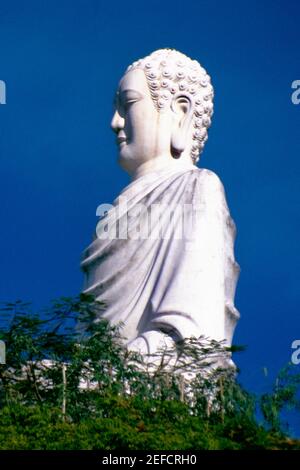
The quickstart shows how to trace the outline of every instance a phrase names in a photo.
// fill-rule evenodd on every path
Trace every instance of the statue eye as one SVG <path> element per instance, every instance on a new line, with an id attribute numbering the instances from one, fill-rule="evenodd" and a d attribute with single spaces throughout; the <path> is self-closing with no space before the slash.
<path id="1" fill-rule="evenodd" d="M 136 91 L 134 90 L 125 90 L 122 94 L 121 104 L 124 110 L 127 111 L 132 104 L 142 99 L 142 95 Z"/>
<path id="2" fill-rule="evenodd" d="M 130 105 L 131 105 L 135 102 L 139 100 L 137 99 L 132 98 L 130 99 L 125 99 L 123 103 L 124 108 L 125 110 L 129 109 Z"/>

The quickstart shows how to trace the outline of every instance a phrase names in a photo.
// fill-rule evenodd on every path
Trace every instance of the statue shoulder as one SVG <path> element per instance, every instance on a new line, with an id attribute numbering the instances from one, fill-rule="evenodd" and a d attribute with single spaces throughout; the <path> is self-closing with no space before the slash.
<path id="1" fill-rule="evenodd" d="M 222 193 L 223 195 L 224 193 L 224 187 L 222 182 L 218 175 L 212 171 L 207 169 L 201 168 L 194 168 L 193 172 L 197 179 L 200 183 L 202 188 L 208 191 L 213 191 L 213 192 L 217 191 Z"/>

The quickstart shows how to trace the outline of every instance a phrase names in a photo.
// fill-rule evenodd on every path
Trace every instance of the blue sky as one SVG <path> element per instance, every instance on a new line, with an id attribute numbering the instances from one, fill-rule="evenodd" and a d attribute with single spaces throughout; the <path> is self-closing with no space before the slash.
<path id="1" fill-rule="evenodd" d="M 215 113 L 207 144 L 199 165 L 217 172 L 224 183 L 231 212 L 237 226 L 236 257 L 242 269 L 235 302 L 242 315 L 235 336 L 235 343 L 247 345 L 247 350 L 237 358 L 242 382 L 253 391 L 262 392 L 274 372 L 290 360 L 292 341 L 300 338 L 299 240 L 300 107 L 291 102 L 292 82 L 300 78 L 300 36 L 299 27 L 300 3 L 292 0 L 248 1 L 197 1 L 105 2 L 98 0 L 0 1 L 0 77 L 7 85 L 7 105 L 0 105 L 0 160 L 1 164 L 0 209 L 1 230 L 0 301 L 27 299 L 40 307 L 59 295 L 76 295 L 82 287 L 82 276 L 79 267 L 81 252 L 89 243 L 96 224 L 96 207 L 103 202 L 111 202 L 128 182 L 128 176 L 117 167 L 115 142 L 110 127 L 113 97 L 117 84 L 127 65 L 158 48 L 173 47 L 200 61 L 210 74 L 215 88 Z M 269 368 L 270 377 L 264 378 L 262 367 Z"/>

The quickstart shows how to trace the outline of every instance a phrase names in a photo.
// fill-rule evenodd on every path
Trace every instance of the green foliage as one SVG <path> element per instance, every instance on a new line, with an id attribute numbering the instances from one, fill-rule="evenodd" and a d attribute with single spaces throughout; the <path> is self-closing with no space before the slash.
<path id="1" fill-rule="evenodd" d="M 6 324 L 0 330 L 0 339 L 5 341 L 7 349 L 7 365 L 0 365 L 0 449 L 42 449 L 46 450 L 99 449 L 191 450 L 200 449 L 273 449 L 300 448 L 299 442 L 284 435 L 281 423 L 281 412 L 288 407 L 300 408 L 297 396 L 300 379 L 291 367 L 281 372 L 271 393 L 263 395 L 259 400 L 245 391 L 237 382 L 235 370 L 227 367 L 231 353 L 222 344 L 202 338 L 178 342 L 174 348 L 163 350 L 145 360 L 136 354 L 128 352 L 121 338 L 119 328 L 110 326 L 106 321 L 95 321 L 103 306 L 85 295 L 78 298 L 62 298 L 40 315 L 29 313 L 29 305 L 19 302 L 4 305 L 1 310 L 2 319 L 6 316 Z M 256 410 L 259 404 L 265 420 L 265 426 L 257 424 Z"/>
<path id="2" fill-rule="evenodd" d="M 284 409 L 290 410 L 293 409 L 300 411 L 300 402 L 297 396 L 299 394 L 300 380 L 300 374 L 295 373 L 295 367 L 290 364 L 288 366 L 281 370 L 277 377 L 271 393 L 263 394 L 260 400 L 261 409 L 265 420 L 272 432 L 279 433 L 282 431 L 281 414 Z"/>

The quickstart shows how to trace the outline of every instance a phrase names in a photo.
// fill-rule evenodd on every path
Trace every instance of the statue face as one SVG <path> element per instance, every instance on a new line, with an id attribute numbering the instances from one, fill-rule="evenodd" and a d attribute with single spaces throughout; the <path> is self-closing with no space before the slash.
<path id="1" fill-rule="evenodd" d="M 162 156 L 171 156 L 170 147 L 170 143 L 172 128 L 172 114 L 171 110 L 161 113 L 158 112 L 152 100 L 144 72 L 140 69 L 135 69 L 126 73 L 121 80 L 119 86 L 116 96 L 116 110 L 111 123 L 112 128 L 117 136 L 117 142 L 119 149 L 119 162 L 123 169 L 132 175 L 140 165 L 152 159 Z"/>

